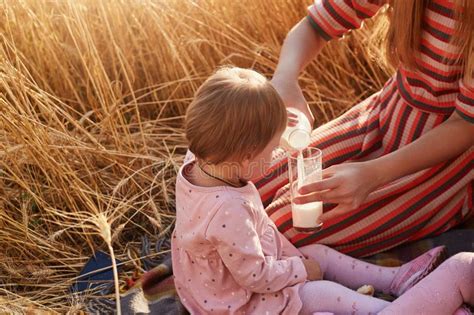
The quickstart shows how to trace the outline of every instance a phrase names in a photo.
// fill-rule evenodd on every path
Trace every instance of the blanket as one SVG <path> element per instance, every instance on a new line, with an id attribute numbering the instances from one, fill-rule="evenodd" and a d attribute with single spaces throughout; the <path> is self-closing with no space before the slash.
<path id="1" fill-rule="evenodd" d="M 122 314 L 156 314 L 175 315 L 188 314 L 180 302 L 173 283 L 170 249 L 163 251 L 163 246 L 169 246 L 169 241 L 165 239 L 155 249 L 164 252 L 161 256 L 154 260 L 144 259 L 142 264 L 149 270 L 136 280 L 129 280 L 130 286 L 121 296 L 121 304 Z M 449 257 L 461 251 L 474 251 L 474 229 L 471 225 L 466 228 L 451 230 L 436 237 L 428 238 L 404 245 L 385 252 L 363 259 L 372 263 L 385 266 L 398 266 L 416 257 L 426 251 L 436 246 L 443 245 L 447 246 Z M 94 314 L 115 313 L 115 302 L 112 298 L 100 297 L 90 298 L 87 302 L 87 312 Z M 108 289 L 104 289 L 101 293 L 112 295 L 114 286 L 110 285 Z M 150 256 L 149 246 L 144 246 L 142 257 Z M 377 297 L 393 301 L 393 297 L 377 293 Z M 144 243 L 148 243 L 145 238 Z"/>

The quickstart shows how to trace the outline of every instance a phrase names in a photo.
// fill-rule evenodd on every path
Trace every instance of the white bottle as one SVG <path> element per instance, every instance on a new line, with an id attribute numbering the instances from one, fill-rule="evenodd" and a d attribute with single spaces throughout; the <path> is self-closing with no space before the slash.
<path id="1" fill-rule="evenodd" d="M 292 127 L 288 126 L 283 133 L 281 139 L 281 144 L 285 149 L 293 151 L 298 151 L 306 147 L 310 144 L 312 127 L 307 117 L 300 111 L 294 108 L 287 108 L 288 111 L 293 113 L 298 116 L 298 121 L 297 125 Z"/>

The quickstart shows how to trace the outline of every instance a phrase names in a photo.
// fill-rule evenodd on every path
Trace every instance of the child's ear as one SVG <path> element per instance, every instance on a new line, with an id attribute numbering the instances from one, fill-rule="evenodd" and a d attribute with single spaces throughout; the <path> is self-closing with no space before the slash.
<path id="1" fill-rule="evenodd" d="M 240 164 L 241 164 L 242 167 L 247 167 L 249 166 L 251 161 L 255 158 L 255 154 L 251 152 L 247 152 L 247 153 L 243 155 L 242 159 Z M 253 149 L 256 149 L 256 147 L 254 144 Z"/>
<path id="2" fill-rule="evenodd" d="M 244 155 L 241 162 L 241 166 L 244 167 L 248 167 L 252 158 L 253 158 L 253 155 L 250 153 L 248 153 Z"/>

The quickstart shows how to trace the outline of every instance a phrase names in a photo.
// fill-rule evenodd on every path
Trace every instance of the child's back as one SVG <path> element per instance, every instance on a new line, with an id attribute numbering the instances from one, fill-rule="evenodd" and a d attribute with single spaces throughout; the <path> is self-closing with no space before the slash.
<path id="1" fill-rule="evenodd" d="M 274 224 L 265 213 L 258 193 L 253 183 L 249 182 L 243 187 L 220 186 L 212 187 L 195 186 L 186 179 L 185 175 L 196 162 L 194 159 L 182 166 L 178 175 L 176 189 L 176 199 L 177 219 L 172 241 L 172 253 L 176 287 L 183 303 L 191 313 L 230 312 L 249 312 L 257 314 L 276 314 L 281 313 L 296 314 L 301 307 L 301 302 L 298 295 L 299 283 L 303 283 L 307 276 L 303 263 L 299 257 L 283 257 L 285 251 L 294 253 L 298 251 L 279 234 Z"/>

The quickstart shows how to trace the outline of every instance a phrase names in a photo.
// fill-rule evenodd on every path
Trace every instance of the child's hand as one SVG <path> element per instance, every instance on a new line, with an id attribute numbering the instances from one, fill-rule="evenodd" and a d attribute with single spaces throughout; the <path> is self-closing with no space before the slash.
<path id="1" fill-rule="evenodd" d="M 305 267 L 306 271 L 308 275 L 307 279 L 311 281 L 319 280 L 323 280 L 323 275 L 318 262 L 314 260 L 310 259 L 303 259 L 303 263 Z"/>

